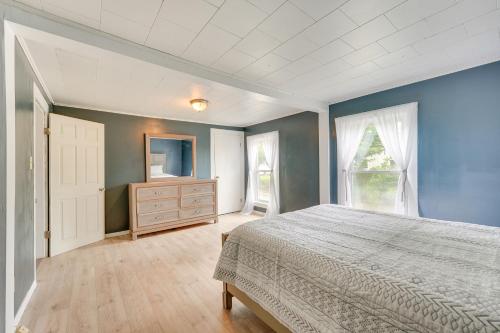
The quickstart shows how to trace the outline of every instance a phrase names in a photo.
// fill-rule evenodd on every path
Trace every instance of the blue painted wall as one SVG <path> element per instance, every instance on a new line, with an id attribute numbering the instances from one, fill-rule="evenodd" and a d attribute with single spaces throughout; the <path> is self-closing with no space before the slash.
<path id="1" fill-rule="evenodd" d="M 331 153 L 331 194 L 332 202 L 337 202 L 337 193 L 336 144 L 334 118 L 415 101 L 419 102 L 418 129 L 418 163 L 419 205 L 420 215 L 425 217 L 474 223 L 478 224 L 500 226 L 500 61 L 471 69 L 397 88 L 330 105 Z"/>

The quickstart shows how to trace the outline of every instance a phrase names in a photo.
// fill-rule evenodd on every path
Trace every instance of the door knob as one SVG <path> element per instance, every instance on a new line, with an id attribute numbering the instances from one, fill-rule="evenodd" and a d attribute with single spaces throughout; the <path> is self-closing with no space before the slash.
<path id="1" fill-rule="evenodd" d="M 98 189 L 100 190 L 98 191 L 102 192 L 106 189 L 103 187 Z"/>

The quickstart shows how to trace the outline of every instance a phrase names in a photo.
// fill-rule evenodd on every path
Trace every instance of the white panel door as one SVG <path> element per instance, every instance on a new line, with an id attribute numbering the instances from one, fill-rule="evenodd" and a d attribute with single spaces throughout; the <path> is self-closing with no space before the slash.
<path id="1" fill-rule="evenodd" d="M 59 254 L 90 243 L 98 241 L 104 238 L 104 125 L 88 121 L 63 116 L 51 113 L 49 119 L 51 132 L 49 138 L 50 210 L 50 252 L 51 256 Z"/>
<path id="2" fill-rule="evenodd" d="M 212 176 L 218 179 L 218 214 L 225 214 L 241 210 L 244 202 L 244 133 L 241 131 L 235 131 L 215 129 L 211 129 L 211 170 Z"/>

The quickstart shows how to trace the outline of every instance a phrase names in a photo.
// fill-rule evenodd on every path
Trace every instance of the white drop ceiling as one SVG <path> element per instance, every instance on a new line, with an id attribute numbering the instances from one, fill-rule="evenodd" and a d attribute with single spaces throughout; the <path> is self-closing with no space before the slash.
<path id="1" fill-rule="evenodd" d="M 50 34 L 34 32 L 23 37 L 29 53 L 55 104 L 136 115 L 235 126 L 246 126 L 268 120 L 278 118 L 303 111 L 304 110 L 278 104 L 265 96 L 204 79 L 77 42 Z M 202 97 L 209 99 L 209 108 L 204 112 L 195 112 L 191 109 L 189 100 Z"/>
<path id="2" fill-rule="evenodd" d="M 500 60 L 500 0 L 245 0 L 18 0 L 25 4 L 53 14 L 196 63 L 242 80 L 306 98 L 331 103 L 495 61 Z M 110 58 L 106 69 L 103 59 L 92 60 L 30 43 L 35 53 L 55 53 L 59 72 L 51 75 L 65 75 L 73 70 L 90 80 L 90 73 L 96 73 L 98 87 L 105 80 L 113 81 L 113 70 L 117 63 Z M 146 70 L 137 70 L 126 75 L 142 72 L 156 82 L 158 86 L 172 84 L 163 74 L 160 79 Z M 157 99 L 144 97 L 157 108 L 168 98 L 157 95 Z M 152 86 L 136 87 L 137 94 L 147 94 Z M 97 98 L 104 101 L 113 98 L 111 93 Z M 249 108 L 238 110 L 244 119 L 245 110 L 254 110 L 249 102 Z M 55 93 L 57 98 L 68 99 L 70 95 Z M 72 63 L 79 58 L 83 71 Z M 211 81 L 198 86 L 218 86 Z M 172 99 L 177 98 L 177 90 L 171 90 Z M 241 123 L 252 122 L 256 118 L 242 120 Z"/>

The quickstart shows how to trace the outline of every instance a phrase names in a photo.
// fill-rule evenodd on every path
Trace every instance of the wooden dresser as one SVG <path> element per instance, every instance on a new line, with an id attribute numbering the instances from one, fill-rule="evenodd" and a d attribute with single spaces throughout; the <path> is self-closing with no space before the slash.
<path id="1" fill-rule="evenodd" d="M 177 179 L 175 180 L 158 182 L 140 183 L 133 183 L 129 184 L 129 194 L 130 228 L 133 240 L 137 239 L 138 235 L 209 221 L 217 222 L 217 185 L 216 180 L 186 179 Z"/>

